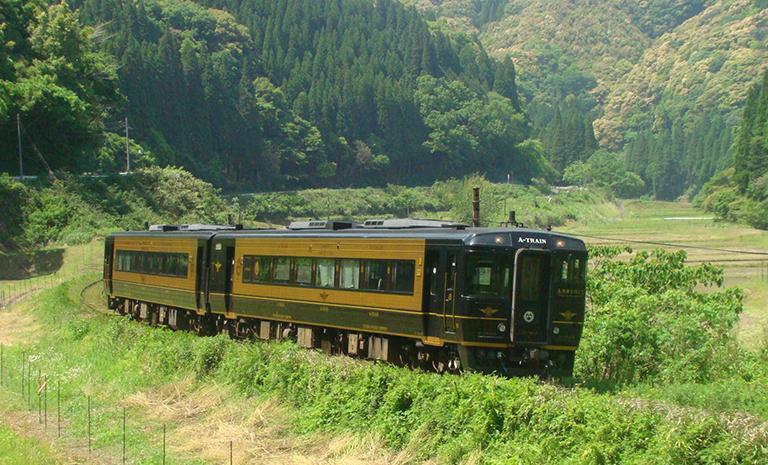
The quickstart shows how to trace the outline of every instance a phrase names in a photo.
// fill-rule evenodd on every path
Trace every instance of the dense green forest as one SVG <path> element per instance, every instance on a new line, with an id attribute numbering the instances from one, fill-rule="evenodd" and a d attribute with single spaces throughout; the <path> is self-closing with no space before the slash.
<path id="1" fill-rule="evenodd" d="M 622 0 L 488 0 L 404 1 L 216 0 L 78 0 L 57 4 L 43 0 L 0 0 L 0 160 L 2 171 L 17 174 L 17 114 L 27 175 L 59 170 L 112 174 L 127 169 L 125 150 L 131 153 L 132 167 L 183 166 L 196 176 L 231 191 L 243 191 L 398 184 L 427 186 L 436 180 L 482 173 L 489 179 L 604 186 L 620 196 L 649 195 L 663 200 L 696 195 L 706 181 L 733 161 L 741 107 L 768 54 L 763 25 L 768 23 L 768 11 L 760 0 L 689 0 L 634 2 Z"/>
<path id="2" fill-rule="evenodd" d="M 707 182 L 696 200 L 703 207 L 718 214 L 721 218 L 736 221 L 745 221 L 757 228 L 768 229 L 768 70 L 759 82 L 753 86 L 747 97 L 741 121 L 733 147 L 734 154 L 732 164 L 726 169 Z"/>
<path id="3" fill-rule="evenodd" d="M 2 1 L 4 24 L 2 83 L 5 97 L 0 108 L 3 166 L 14 166 L 17 112 L 24 124 L 24 153 L 41 153 L 53 169 L 65 168 L 86 171 L 124 170 L 122 152 L 123 117 L 129 117 L 129 135 L 142 146 L 133 147 L 135 166 L 153 163 L 183 165 L 200 177 L 232 188 L 263 189 L 321 185 L 381 184 L 387 181 L 418 183 L 475 171 L 505 179 L 507 172 L 522 181 L 553 174 L 536 141 L 529 140 L 529 126 L 518 101 L 515 69 L 511 60 L 491 60 L 477 41 L 431 31 L 416 11 L 389 0 L 373 3 L 357 0 L 333 2 L 293 1 L 224 2 L 158 1 L 115 2 L 99 0 L 76 1 L 47 8 L 43 2 Z M 29 172 L 41 172 L 37 157 L 29 162 Z"/>
<path id="4" fill-rule="evenodd" d="M 692 197 L 713 174 L 728 166 L 734 154 L 731 149 L 747 90 L 764 68 L 768 53 L 768 42 L 764 32 L 768 19 L 765 2 L 752 0 L 685 0 L 640 2 L 620 0 L 556 0 L 545 2 L 530 0 L 447 0 L 440 2 L 404 0 L 424 13 L 438 30 L 478 37 L 493 58 L 512 57 L 517 67 L 520 98 L 532 124 L 533 135 L 543 141 L 546 155 L 564 175 L 562 159 L 571 160 L 581 137 L 575 120 L 590 121 L 599 145 L 613 154 L 611 165 L 633 173 L 643 179 L 642 192 L 665 200 L 686 194 Z M 603 166 L 607 156 L 602 152 L 597 159 L 572 168 L 569 179 L 590 165 Z M 563 107 L 570 107 L 570 130 L 559 121 L 566 112 Z M 602 178 L 600 169 L 578 176 L 585 179 Z M 612 184 L 612 179 L 602 179 L 602 184 Z"/>

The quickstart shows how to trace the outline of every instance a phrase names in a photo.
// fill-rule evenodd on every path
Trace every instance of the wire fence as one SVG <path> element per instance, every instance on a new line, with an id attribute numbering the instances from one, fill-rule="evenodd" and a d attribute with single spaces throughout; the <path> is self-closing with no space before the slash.
<path id="1" fill-rule="evenodd" d="M 60 442 L 67 441 L 74 442 L 73 449 L 85 449 L 89 460 L 97 461 L 99 457 L 112 456 L 111 463 L 116 461 L 122 464 L 146 463 L 147 458 L 137 453 L 135 457 L 131 457 L 128 445 L 131 439 L 144 439 L 148 431 L 162 431 L 161 443 L 154 446 L 162 450 L 157 462 L 167 465 L 169 458 L 168 424 L 161 422 L 152 422 L 144 418 L 132 418 L 129 410 L 124 406 L 117 409 L 101 403 L 82 389 L 62 383 L 62 379 L 53 379 L 43 368 L 45 360 L 26 352 L 11 357 L 5 345 L 0 344 L 0 389 L 18 399 L 23 412 L 35 420 L 45 436 Z M 228 456 L 228 465 L 234 465 L 235 440 L 231 440 L 220 445 L 222 452 Z M 101 431 L 101 437 L 116 438 L 110 441 L 94 441 Z M 70 394 L 62 396 L 62 392 Z"/>

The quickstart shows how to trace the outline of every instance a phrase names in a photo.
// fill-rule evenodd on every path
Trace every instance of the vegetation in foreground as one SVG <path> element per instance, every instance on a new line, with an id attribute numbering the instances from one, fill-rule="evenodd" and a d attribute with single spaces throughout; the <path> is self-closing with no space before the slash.
<path id="1" fill-rule="evenodd" d="M 415 461 L 430 458 L 453 464 L 473 459 L 485 463 L 758 463 L 766 460 L 768 404 L 764 393 L 768 387 L 768 348 L 751 354 L 739 350 L 730 331 L 742 306 L 739 291 L 703 291 L 700 286 L 720 283 L 722 272 L 715 267 L 686 267 L 683 254 L 658 252 L 617 260 L 617 248 L 592 251 L 598 268 L 590 277 L 590 306 L 583 344 L 577 354 L 576 378 L 560 386 L 531 379 L 504 379 L 483 375 L 445 376 L 415 372 L 390 366 L 331 357 L 297 348 L 294 344 L 239 343 L 223 336 L 207 338 L 145 326 L 115 315 L 94 314 L 76 304 L 85 279 L 77 279 L 45 292 L 33 313 L 42 328 L 39 341 L 6 349 L 10 360 L 18 360 L 21 349 L 34 356 L 34 364 L 52 379 L 66 379 L 65 397 L 71 401 L 84 392 L 92 395 L 100 411 L 95 445 L 106 450 L 118 444 L 117 425 L 109 422 L 118 412 L 119 402 L 135 392 L 149 390 L 192 376 L 195 380 L 189 389 L 212 384 L 226 386 L 246 397 L 277 398 L 292 411 L 292 434 L 298 437 L 311 431 L 376 434 L 392 450 L 407 449 Z M 68 402 L 75 433 L 84 434 L 82 403 Z M 136 435 L 130 448 L 133 458 L 142 453 L 136 444 L 154 440 Z M 158 449 L 149 447 L 143 456 L 149 459 Z M 639 310 L 626 313 L 627 300 Z"/>
<path id="2" fill-rule="evenodd" d="M 7 426 L 0 424 L 0 457 L 2 457 L 1 463 L 4 465 L 52 465 L 60 463 L 53 456 L 51 452 L 47 447 L 36 441 L 21 437 Z"/>

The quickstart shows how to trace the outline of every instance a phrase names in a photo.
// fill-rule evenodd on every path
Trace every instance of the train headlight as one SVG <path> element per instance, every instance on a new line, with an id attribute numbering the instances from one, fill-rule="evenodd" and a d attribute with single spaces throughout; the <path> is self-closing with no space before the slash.
<path id="1" fill-rule="evenodd" d="M 559 334 L 560 330 L 559 327 L 555 327 L 553 328 L 553 332 L 555 335 Z"/>
<path id="2" fill-rule="evenodd" d="M 503 322 L 498 324 L 497 328 L 499 332 L 502 332 L 506 331 L 506 326 Z"/>

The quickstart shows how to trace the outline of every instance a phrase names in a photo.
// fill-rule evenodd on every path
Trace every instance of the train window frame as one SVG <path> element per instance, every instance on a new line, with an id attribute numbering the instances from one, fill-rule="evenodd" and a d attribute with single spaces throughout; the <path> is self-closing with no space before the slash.
<path id="1" fill-rule="evenodd" d="M 314 283 L 314 264 L 315 260 L 310 257 L 293 257 L 294 268 L 294 278 L 291 282 L 302 287 L 313 287 Z M 300 267 L 299 262 L 304 261 L 308 262 L 308 277 L 308 281 L 300 281 L 299 278 L 300 271 Z"/>
<path id="2" fill-rule="evenodd" d="M 355 258 L 338 259 L 339 269 L 338 288 L 345 290 L 365 290 L 360 288 L 360 283 L 362 264 L 363 260 Z M 347 280 L 352 279 L 351 285 L 347 285 Z"/>
<path id="3" fill-rule="evenodd" d="M 471 297 L 480 298 L 494 298 L 507 300 L 511 299 L 512 285 L 512 274 L 509 261 L 506 257 L 499 255 L 495 255 L 485 251 L 468 251 L 465 256 L 464 265 L 464 276 L 463 280 L 464 288 L 464 294 Z M 488 269 L 488 284 L 482 284 L 473 282 L 474 277 L 480 275 L 475 271 L 479 268 Z M 478 263 L 488 264 L 488 266 L 477 267 Z M 482 288 L 488 288 L 484 291 Z"/>
<path id="4" fill-rule="evenodd" d="M 391 260 L 389 265 L 390 273 L 390 292 L 401 294 L 413 295 L 415 286 L 416 272 L 416 264 L 414 260 Z M 403 278 L 402 280 L 397 278 L 398 274 L 397 274 L 401 264 L 403 265 L 405 269 L 410 270 L 407 274 L 410 274 L 410 278 Z M 399 282 L 407 283 L 406 289 L 398 289 Z"/>
<path id="5" fill-rule="evenodd" d="M 296 256 L 276 256 L 242 255 L 243 270 L 241 280 L 245 284 L 265 284 L 282 286 L 362 292 L 413 295 L 416 281 L 416 260 L 408 260 L 316 257 Z M 371 263 L 377 263 L 382 287 L 376 289 L 365 286 L 371 268 Z M 290 277 L 288 281 L 276 279 L 275 265 L 278 260 L 289 263 Z M 309 280 L 299 281 L 299 274 L 302 264 L 305 270 L 309 264 Z M 260 275 L 267 279 L 259 279 Z M 345 283 L 349 287 L 342 287 Z M 352 283 L 347 282 L 351 279 Z"/>
<path id="6" fill-rule="evenodd" d="M 242 258 L 242 283 L 249 283 L 254 281 L 255 271 L 255 256 L 250 256 L 244 255 Z"/>
<path id="7" fill-rule="evenodd" d="M 189 265 L 188 254 L 179 252 L 165 252 L 141 251 L 121 249 L 117 249 L 115 252 L 116 257 L 115 262 L 115 271 L 120 272 L 187 279 L 189 276 Z"/>
<path id="8" fill-rule="evenodd" d="M 555 266 L 556 272 L 554 275 L 557 283 L 572 286 L 584 286 L 586 283 L 586 257 L 576 254 L 571 253 L 567 254 L 555 255 Z"/>
<path id="9" fill-rule="evenodd" d="M 271 282 L 278 284 L 289 284 L 291 279 L 292 262 L 291 257 L 281 256 L 272 257 L 271 276 Z M 278 268 L 283 264 L 285 268 Z M 281 274 L 278 276 L 278 271 Z"/>
<path id="10" fill-rule="evenodd" d="M 363 261 L 361 268 L 362 279 L 360 281 L 360 289 L 362 290 L 380 292 L 385 292 L 390 290 L 389 281 L 390 260 L 380 259 L 367 259 Z M 371 270 L 377 270 L 378 272 L 377 283 L 375 287 L 370 285 L 371 275 Z M 381 272 L 383 266 L 383 275 Z"/>
<path id="11" fill-rule="evenodd" d="M 323 289 L 331 289 L 336 287 L 336 266 L 337 268 L 336 260 L 331 258 L 315 258 L 314 263 L 315 270 L 314 275 L 315 287 Z M 330 278 L 330 281 L 322 280 L 321 273 L 321 269 L 326 271 L 330 270 L 330 276 L 325 276 Z M 321 282 L 328 282 L 328 285 L 321 284 Z"/>

